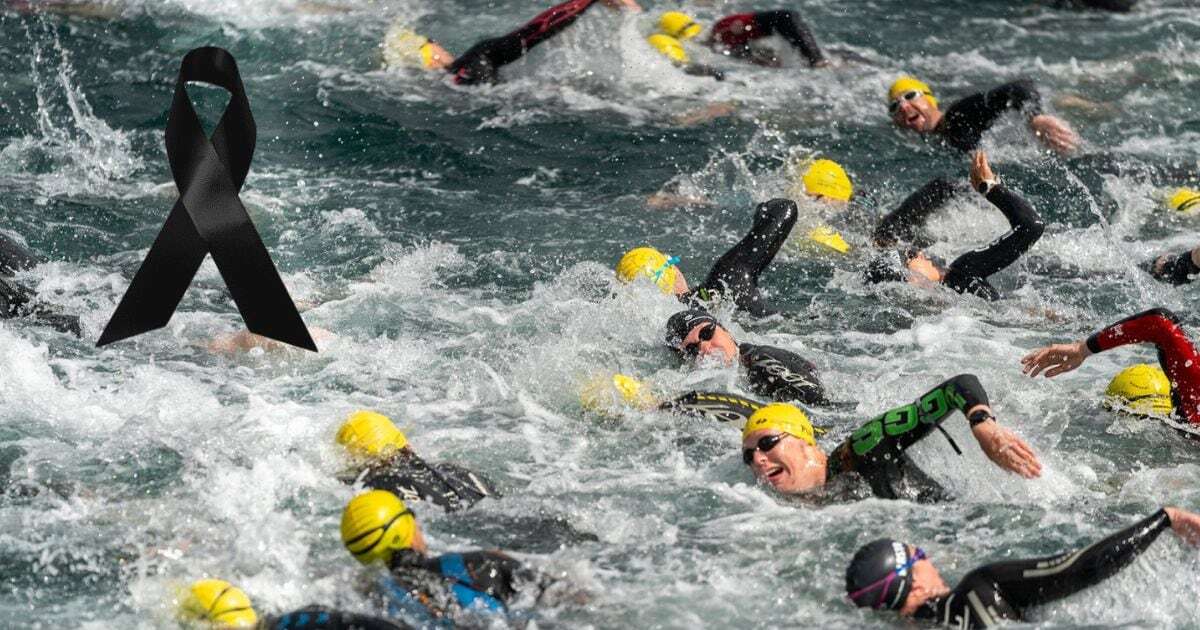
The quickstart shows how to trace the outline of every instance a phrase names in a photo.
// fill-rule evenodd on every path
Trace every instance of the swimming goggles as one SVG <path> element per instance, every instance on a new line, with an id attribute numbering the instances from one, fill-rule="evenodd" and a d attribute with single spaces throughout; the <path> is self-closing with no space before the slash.
<path id="1" fill-rule="evenodd" d="M 710 341 L 713 339 L 717 325 L 715 322 L 709 322 L 698 334 L 698 340 L 694 342 L 683 345 L 681 350 L 685 355 L 692 356 L 697 356 L 699 353 L 700 343 Z"/>
<path id="2" fill-rule="evenodd" d="M 903 93 L 897 98 L 891 101 L 888 108 L 889 114 L 895 114 L 899 109 L 901 101 L 911 101 L 923 95 L 927 95 L 929 94 L 918 90 L 911 90 Z"/>
<path id="3" fill-rule="evenodd" d="M 778 433 L 780 434 L 769 435 L 761 437 L 757 442 L 754 448 L 744 449 L 742 454 L 744 463 L 749 466 L 752 463 L 755 451 L 761 451 L 765 453 L 772 450 L 789 434 L 785 433 Z"/>
<path id="4" fill-rule="evenodd" d="M 876 588 L 880 588 L 880 598 L 873 607 L 877 609 L 884 604 L 884 600 L 891 584 L 897 577 L 902 575 L 914 566 L 916 562 L 927 559 L 927 555 L 919 546 L 904 564 L 891 571 L 883 578 L 857 591 L 848 594 L 848 598 L 857 602 L 858 597 Z"/>
<path id="5" fill-rule="evenodd" d="M 659 282 L 665 272 L 673 266 L 680 262 L 680 258 L 677 256 L 669 256 L 663 264 L 650 274 L 655 283 Z"/>

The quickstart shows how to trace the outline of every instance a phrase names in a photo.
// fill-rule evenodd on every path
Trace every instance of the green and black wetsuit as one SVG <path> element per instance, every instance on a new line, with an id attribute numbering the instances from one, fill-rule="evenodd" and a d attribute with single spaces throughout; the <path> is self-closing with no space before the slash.
<path id="1" fill-rule="evenodd" d="M 914 617 L 934 621 L 947 626 L 964 629 L 991 628 L 1007 620 L 1022 621 L 1027 608 L 1060 599 L 1102 582 L 1133 562 L 1170 524 L 1169 515 L 1161 509 L 1152 515 L 1086 548 L 1043 558 L 1003 561 L 982 566 L 968 573 L 950 593 L 928 601 L 914 612 Z"/>
<path id="2" fill-rule="evenodd" d="M 904 451 L 939 427 L 940 423 L 956 411 L 966 412 L 976 405 L 989 405 L 987 395 L 976 376 L 969 374 L 961 374 L 945 381 L 924 394 L 914 402 L 884 412 L 859 428 L 830 454 L 827 465 L 827 482 L 847 473 L 857 473 L 863 477 L 877 497 L 891 499 L 906 499 L 922 502 L 944 501 L 951 498 L 945 489 L 910 461 Z"/>

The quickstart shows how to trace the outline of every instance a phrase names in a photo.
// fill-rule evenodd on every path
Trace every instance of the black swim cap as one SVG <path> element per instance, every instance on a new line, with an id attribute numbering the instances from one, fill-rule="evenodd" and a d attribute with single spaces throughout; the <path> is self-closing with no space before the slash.
<path id="1" fill-rule="evenodd" d="M 890 539 L 879 539 L 861 547 L 854 556 L 846 572 L 846 589 L 848 597 L 858 606 L 894 610 L 902 607 L 912 587 L 912 569 L 908 564 L 910 560 L 906 544 Z"/>
<path id="2" fill-rule="evenodd" d="M 693 309 L 675 313 L 667 320 L 665 343 L 673 349 L 678 349 L 692 328 L 698 325 L 711 322 L 719 325 L 716 319 L 705 310 L 697 309 Z"/>

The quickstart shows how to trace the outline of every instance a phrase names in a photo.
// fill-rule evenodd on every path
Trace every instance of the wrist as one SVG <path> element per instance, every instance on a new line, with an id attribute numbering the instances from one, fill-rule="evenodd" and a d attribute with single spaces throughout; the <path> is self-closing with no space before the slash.
<path id="1" fill-rule="evenodd" d="M 998 180 L 994 177 L 991 178 L 983 179 L 982 178 L 976 187 L 979 193 L 986 197 L 988 195 L 999 185 Z"/>
<path id="2" fill-rule="evenodd" d="M 990 409 L 983 408 L 975 410 L 967 416 L 968 421 L 972 429 L 978 428 L 985 423 L 991 421 L 993 422 L 997 419 Z"/>

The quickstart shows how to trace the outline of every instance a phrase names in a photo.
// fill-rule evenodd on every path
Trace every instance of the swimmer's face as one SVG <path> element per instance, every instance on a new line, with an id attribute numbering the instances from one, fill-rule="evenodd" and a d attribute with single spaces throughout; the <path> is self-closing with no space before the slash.
<path id="1" fill-rule="evenodd" d="M 918 254 L 907 262 L 906 266 L 909 272 L 907 282 L 911 284 L 923 285 L 924 284 L 937 284 L 941 282 L 943 275 L 940 269 L 923 252 Z"/>
<path id="2" fill-rule="evenodd" d="M 439 44 L 430 40 L 429 45 L 432 53 L 429 62 L 426 66 L 429 69 L 440 70 L 448 67 L 454 62 L 455 57 Z"/>
<path id="3" fill-rule="evenodd" d="M 681 345 L 682 352 L 686 355 L 704 359 L 708 358 L 717 359 L 731 365 L 737 357 L 737 346 L 727 331 L 721 326 L 711 322 L 707 322 L 693 327 L 683 341 Z"/>
<path id="4" fill-rule="evenodd" d="M 749 466 L 757 479 L 784 493 L 796 493 L 813 487 L 812 476 L 802 474 L 815 463 L 808 455 L 807 444 L 802 440 L 790 435 L 781 433 L 776 429 L 765 429 L 748 434 L 742 444 L 743 451 L 754 449 Z M 761 439 L 773 435 L 784 436 L 770 450 L 764 451 L 757 447 Z"/>
<path id="5" fill-rule="evenodd" d="M 929 101 L 927 97 L 919 94 L 915 98 L 907 99 L 903 95 L 896 101 L 897 107 L 892 114 L 893 122 L 898 126 L 922 133 L 932 132 L 940 118 L 937 108 Z"/>
<path id="6" fill-rule="evenodd" d="M 681 270 L 677 266 L 676 268 L 675 279 L 673 289 L 673 293 L 678 296 L 687 293 L 689 289 L 688 285 Z"/>
<path id="7" fill-rule="evenodd" d="M 943 593 L 949 590 L 939 572 L 929 559 L 925 558 L 914 563 L 911 569 L 912 580 L 912 587 L 899 612 L 903 615 L 911 615 L 928 599 Z M 911 558 L 916 553 L 916 548 L 912 545 L 908 545 L 908 553 Z"/>

